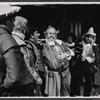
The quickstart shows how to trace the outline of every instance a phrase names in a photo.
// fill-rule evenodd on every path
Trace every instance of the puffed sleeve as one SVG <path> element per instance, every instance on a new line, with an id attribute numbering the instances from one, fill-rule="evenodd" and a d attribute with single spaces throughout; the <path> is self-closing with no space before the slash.
<path id="1" fill-rule="evenodd" d="M 20 49 L 18 45 L 15 41 L 11 36 L 7 36 L 3 41 L 1 46 L 4 60 L 6 65 L 6 76 L 2 85 L 6 88 L 8 88 L 16 84 L 17 84 L 17 83 L 20 79 L 21 75 L 21 71 L 20 73 L 21 69 L 20 71 L 21 65 L 21 61 L 22 63 L 23 56 L 20 51 Z"/>

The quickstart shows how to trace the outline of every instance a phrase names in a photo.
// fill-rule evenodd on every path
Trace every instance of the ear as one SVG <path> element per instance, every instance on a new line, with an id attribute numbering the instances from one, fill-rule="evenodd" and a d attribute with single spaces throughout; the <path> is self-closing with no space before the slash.
<path id="1" fill-rule="evenodd" d="M 56 33 L 59 33 L 60 31 L 61 30 L 57 30 Z"/>
<path id="2" fill-rule="evenodd" d="M 44 34 L 46 34 L 46 31 L 44 31 Z"/>

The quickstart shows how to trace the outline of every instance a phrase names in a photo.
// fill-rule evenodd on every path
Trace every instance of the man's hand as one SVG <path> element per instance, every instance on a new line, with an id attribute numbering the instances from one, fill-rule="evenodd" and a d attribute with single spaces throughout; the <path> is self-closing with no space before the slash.
<path id="1" fill-rule="evenodd" d="M 42 80 L 39 76 L 36 81 L 37 85 L 41 85 L 42 84 Z"/>
<path id="2" fill-rule="evenodd" d="M 65 53 L 63 53 L 59 55 L 59 59 L 64 59 L 66 57 Z"/>
<path id="3" fill-rule="evenodd" d="M 63 53 L 59 55 L 59 59 L 65 59 L 65 58 L 70 60 L 71 56 L 69 53 Z"/>
<path id="4" fill-rule="evenodd" d="M 93 63 L 94 60 L 90 57 L 86 57 L 86 59 L 89 63 Z"/>
<path id="5" fill-rule="evenodd" d="M 70 60 L 71 59 L 71 55 L 68 53 L 64 53 L 65 55 L 66 60 Z"/>
<path id="6" fill-rule="evenodd" d="M 42 84 L 42 80 L 37 72 L 32 68 L 33 72 L 32 70 L 33 73 L 32 74 L 33 78 L 36 82 L 38 84 Z"/>

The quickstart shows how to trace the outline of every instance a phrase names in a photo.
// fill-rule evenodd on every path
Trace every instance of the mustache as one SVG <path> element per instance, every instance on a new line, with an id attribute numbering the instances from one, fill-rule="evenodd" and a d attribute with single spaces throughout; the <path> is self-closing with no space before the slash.
<path id="1" fill-rule="evenodd" d="M 49 40 L 51 38 L 55 39 L 56 38 L 52 36 L 50 38 L 49 36 Z"/>

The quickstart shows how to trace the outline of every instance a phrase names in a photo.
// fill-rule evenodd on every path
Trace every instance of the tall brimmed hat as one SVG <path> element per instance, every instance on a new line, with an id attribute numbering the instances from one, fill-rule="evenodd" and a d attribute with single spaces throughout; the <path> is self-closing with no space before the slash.
<path id="1" fill-rule="evenodd" d="M 94 30 L 92 26 L 88 31 L 88 32 L 83 35 L 83 37 L 88 36 L 86 35 L 93 36 L 95 37 L 96 35 L 96 33 L 94 33 Z"/>
<path id="2" fill-rule="evenodd" d="M 6 17 L 13 14 L 17 12 L 22 8 L 17 6 L 4 5 L 0 5 L 0 18 Z"/>

